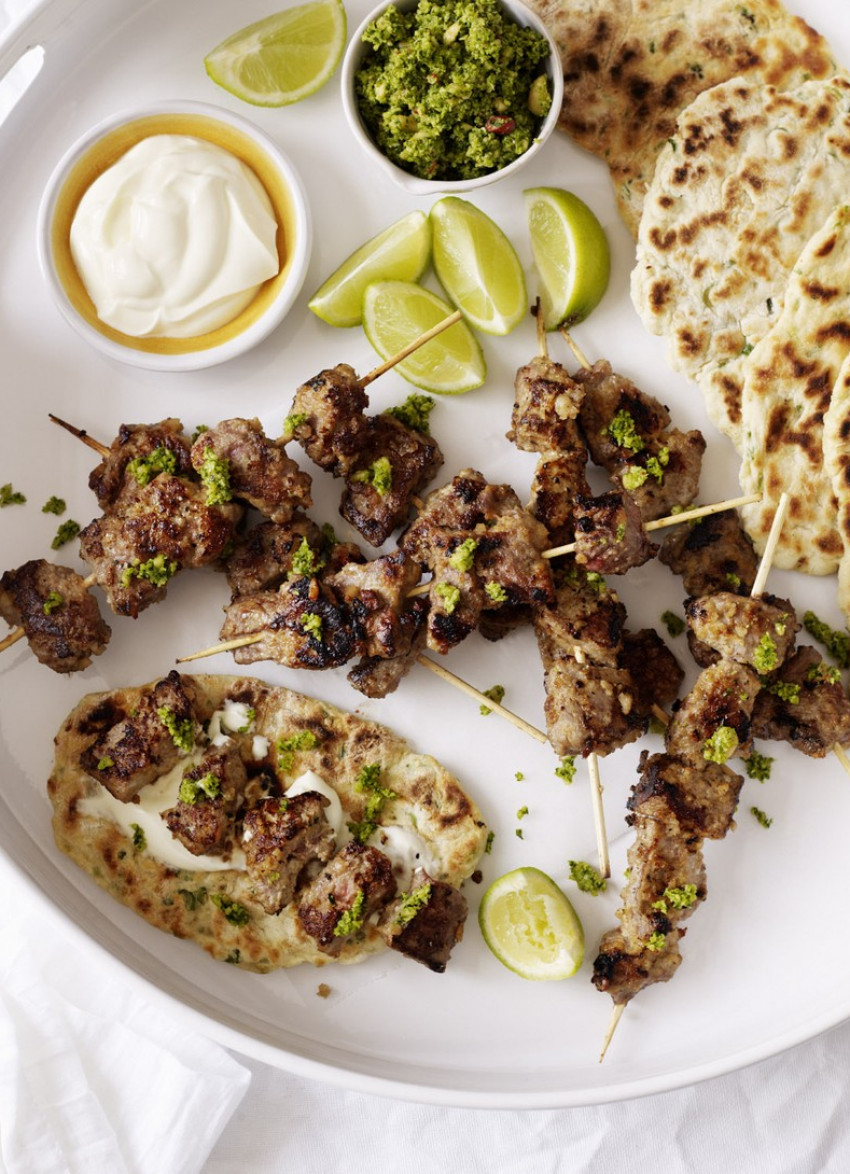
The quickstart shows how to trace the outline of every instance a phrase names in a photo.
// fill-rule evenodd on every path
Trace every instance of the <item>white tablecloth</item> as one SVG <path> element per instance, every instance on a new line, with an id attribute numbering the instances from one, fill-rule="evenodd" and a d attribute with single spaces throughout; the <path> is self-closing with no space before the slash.
<path id="1" fill-rule="evenodd" d="M 525 1112 L 462 1110 L 397 1102 L 322 1085 L 237 1055 L 191 1033 L 166 1010 L 132 991 L 105 989 L 96 954 L 67 940 L 59 918 L 49 918 L 4 860 L 0 859 L 4 946 L 0 959 L 0 1171 L 15 1174 L 274 1174 L 290 1170 L 305 1174 L 346 1169 L 371 1172 L 541 1174 L 548 1171 L 679 1174 L 725 1171 L 753 1174 L 846 1174 L 850 1169 L 850 1024 L 752 1068 L 684 1090 L 610 1106 Z M 27 8 L 31 0 L 0 0 L 0 32 Z"/>

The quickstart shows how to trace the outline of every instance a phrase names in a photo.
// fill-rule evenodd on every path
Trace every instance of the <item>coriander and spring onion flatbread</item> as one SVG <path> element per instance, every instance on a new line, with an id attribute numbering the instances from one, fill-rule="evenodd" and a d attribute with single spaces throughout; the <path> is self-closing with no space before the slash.
<path id="1" fill-rule="evenodd" d="M 844 543 L 844 553 L 838 568 L 838 603 L 850 623 L 850 343 L 848 351 L 833 387 L 830 405 L 824 420 L 824 465 L 832 480 L 832 487 L 837 499 L 837 529 Z"/>
<path id="2" fill-rule="evenodd" d="M 433 881 L 456 887 L 473 873 L 488 833 L 479 811 L 452 776 L 430 756 L 418 754 L 387 728 L 292 691 L 249 678 L 171 673 L 160 682 L 85 696 L 66 719 L 55 739 L 55 762 L 48 786 L 56 845 L 112 895 L 156 927 L 199 944 L 214 957 L 260 972 L 306 963 L 356 962 L 385 947 L 387 936 L 367 914 L 352 932 L 330 938 L 330 949 L 322 949 L 306 928 L 298 909 L 316 881 L 361 840 L 387 854 L 400 898 L 417 870 L 423 867 Z M 294 896 L 277 913 L 269 914 L 260 902 L 263 894 L 245 870 L 242 833 L 253 805 L 270 804 L 284 810 L 298 791 L 318 788 L 331 800 L 323 810 L 332 828 L 329 862 L 308 861 L 294 882 Z M 215 751 L 232 757 L 242 776 L 244 788 L 225 854 L 195 856 L 173 837 L 158 812 L 175 805 L 181 780 Z M 169 739 L 138 738 L 139 715 L 159 716 L 184 745 L 177 751 Z M 128 792 L 130 771 L 147 780 L 130 802 L 113 797 Z M 195 794 L 210 784 L 195 770 Z M 195 740 L 187 754 L 184 734 L 193 727 Z M 278 874 L 265 873 L 265 881 L 279 880 Z"/>
<path id="3" fill-rule="evenodd" d="M 759 552 L 763 551 L 782 491 L 789 493 L 789 510 L 774 557 L 775 566 L 818 575 L 836 571 L 845 556 L 844 532 L 838 525 L 838 501 L 826 452 L 825 417 L 835 409 L 833 433 L 840 433 L 847 406 L 831 405 L 833 389 L 850 347 L 850 205 L 836 208 L 822 229 L 808 241 L 793 268 L 785 291 L 782 308 L 770 330 L 742 361 L 741 424 L 743 441 L 740 479 L 743 492 L 762 494 L 762 500 L 742 510 L 743 521 Z M 849 488 L 844 484 L 841 491 L 846 501 Z"/>
<path id="4" fill-rule="evenodd" d="M 735 79 L 700 95 L 680 117 L 675 135 L 663 150 L 645 201 L 632 280 L 632 300 L 649 331 L 666 337 L 669 363 L 698 383 L 711 418 L 740 448 L 742 444 L 741 399 L 743 373 L 740 361 L 766 335 L 782 310 L 787 281 L 806 243 L 845 199 L 850 185 L 850 81 L 840 75 L 825 81 L 809 81 L 792 92 L 783 92 Z"/>
<path id="5" fill-rule="evenodd" d="M 737 76 L 783 89 L 796 86 L 808 78 L 823 78 L 837 71 L 825 40 L 802 20 L 788 12 L 778 0 L 697 0 L 528 0 L 554 36 L 560 50 L 565 82 L 560 126 L 579 144 L 608 163 L 622 217 L 636 236 L 646 188 L 652 178 L 658 153 L 675 132 L 676 120 L 681 111 L 703 91 Z"/>

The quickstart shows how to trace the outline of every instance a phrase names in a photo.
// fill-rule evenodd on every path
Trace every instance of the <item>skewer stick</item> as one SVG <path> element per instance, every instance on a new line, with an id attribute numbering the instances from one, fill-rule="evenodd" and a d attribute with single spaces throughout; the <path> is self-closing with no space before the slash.
<path id="1" fill-rule="evenodd" d="M 110 451 L 109 447 L 103 444 L 90 436 L 85 429 L 80 429 L 60 418 L 52 413 L 48 413 L 49 417 L 52 421 L 68 431 L 102 456 L 106 456 Z"/>
<path id="2" fill-rule="evenodd" d="M 536 329 L 539 357 L 544 358 L 548 358 L 548 342 L 544 322 L 540 298 L 538 296 L 535 301 L 534 311 L 533 311 L 536 323 Z"/>
<path id="3" fill-rule="evenodd" d="M 25 631 L 23 627 L 17 627 L 0 642 L 0 653 L 13 645 L 19 640 L 25 636 Z"/>
<path id="4" fill-rule="evenodd" d="M 749 504 L 754 504 L 762 499 L 760 494 L 752 494 L 726 500 L 664 517 L 644 524 L 645 531 L 651 531 L 690 521 Z M 542 557 L 549 559 L 565 554 L 573 553 L 577 546 L 573 543 L 542 552 Z"/>
<path id="5" fill-rule="evenodd" d="M 580 348 L 577 343 L 573 340 L 566 327 L 562 326 L 559 331 L 565 339 L 570 349 L 581 366 L 586 369 L 591 369 L 591 364 Z"/>
<path id="6" fill-rule="evenodd" d="M 614 1004 L 608 1027 L 603 1042 L 598 1063 L 602 1063 L 614 1034 L 627 1005 L 626 1003 Z"/>
<path id="7" fill-rule="evenodd" d="M 460 310 L 456 310 L 441 321 L 400 350 L 396 355 L 392 356 L 370 372 L 357 381 L 361 388 L 366 386 L 429 341 L 460 320 L 462 315 Z"/>
<path id="8" fill-rule="evenodd" d="M 259 642 L 262 638 L 262 633 L 252 633 L 226 641 L 217 645 L 177 658 L 175 663 L 180 664 L 212 656 L 221 652 L 227 652 Z"/>
<path id="9" fill-rule="evenodd" d="M 416 658 L 416 662 L 430 671 L 443 680 L 453 685 L 503 717 L 516 727 L 542 744 L 548 743 L 548 736 L 543 732 L 469 684 L 433 660 L 420 653 Z"/>

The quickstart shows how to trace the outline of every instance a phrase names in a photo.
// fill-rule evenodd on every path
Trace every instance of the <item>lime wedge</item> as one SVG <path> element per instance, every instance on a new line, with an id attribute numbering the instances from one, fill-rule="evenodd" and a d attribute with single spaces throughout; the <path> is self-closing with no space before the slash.
<path id="1" fill-rule="evenodd" d="M 571 977 L 580 967 L 584 954 L 584 933 L 582 925 L 567 897 L 549 876 L 534 867 L 520 867 L 496 879 L 485 892 L 479 911 L 479 923 L 485 942 L 501 963 L 524 978 L 534 980 L 559 980 Z"/>
<path id="2" fill-rule="evenodd" d="M 363 293 L 368 284 L 383 280 L 397 280 L 415 282 L 422 276 L 430 260 L 431 232 L 429 220 L 424 212 L 416 210 L 403 217 L 359 247 L 323 284 L 308 303 L 310 309 L 320 318 L 332 326 L 349 327 L 361 323 Z"/>
<path id="3" fill-rule="evenodd" d="M 473 326 L 485 333 L 500 335 L 509 333 L 528 312 L 528 303 L 522 266 L 512 245 L 500 228 L 484 213 L 467 201 L 448 195 L 434 204 L 430 212 L 433 229 L 433 264 L 438 277 L 449 297 Z"/>
<path id="4" fill-rule="evenodd" d="M 204 58 L 205 69 L 212 80 L 240 99 L 258 106 L 281 106 L 293 103 L 317 91 L 332 75 L 341 57 L 345 43 L 347 27 L 345 10 L 340 0 L 315 0 L 309 3 L 290 8 L 247 26 L 224 40 Z"/>
<path id="5" fill-rule="evenodd" d="M 598 304 L 607 288 L 610 272 L 610 252 L 604 230 L 592 210 L 577 195 L 559 188 L 541 187 L 525 190 L 525 197 L 532 249 L 540 283 L 539 291 L 546 330 L 553 330 L 562 324 L 569 325 L 582 321 Z"/>
<path id="6" fill-rule="evenodd" d="M 362 309 L 364 330 L 370 343 L 383 359 L 387 360 L 453 312 L 453 308 L 442 299 L 418 284 L 401 281 L 384 281 L 371 284 L 365 290 Z M 399 363 L 395 369 L 407 380 L 423 390 L 438 394 L 458 394 L 480 387 L 486 376 L 486 365 L 480 345 L 466 323 L 461 319 Z"/>

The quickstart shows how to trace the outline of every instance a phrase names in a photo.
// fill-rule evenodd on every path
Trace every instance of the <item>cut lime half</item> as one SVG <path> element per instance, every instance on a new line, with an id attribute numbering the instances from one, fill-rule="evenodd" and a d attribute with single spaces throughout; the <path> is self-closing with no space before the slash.
<path id="1" fill-rule="evenodd" d="M 458 197 L 448 196 L 434 204 L 430 212 L 433 229 L 433 261 L 435 271 L 448 296 L 474 327 L 486 333 L 501 335 L 509 333 L 528 312 L 528 302 L 522 266 L 511 242 L 494 221 L 474 205 Z"/>
<path id="2" fill-rule="evenodd" d="M 479 923 L 485 942 L 500 962 L 523 978 L 534 980 L 561 980 L 573 976 L 581 965 L 584 954 L 584 933 L 582 925 L 568 898 L 548 875 L 533 867 L 521 867 L 505 874 L 492 882 L 483 897 L 479 911 Z"/>
<path id="3" fill-rule="evenodd" d="M 384 281 L 367 285 L 363 300 L 363 326 L 369 341 L 383 360 L 387 360 L 454 312 L 453 307 L 430 291 L 413 282 Z M 399 362 L 395 370 L 420 389 L 437 394 L 460 394 L 481 386 L 486 376 L 486 365 L 480 345 L 467 324 L 461 319 Z"/>
<path id="4" fill-rule="evenodd" d="M 309 308 L 321 319 L 334 327 L 349 327 L 361 323 L 363 294 L 368 284 L 384 280 L 398 280 L 416 282 L 423 275 L 430 259 L 431 247 L 431 229 L 427 214 L 415 209 L 369 240 L 352 253 L 324 283 L 308 302 Z"/>
<path id="5" fill-rule="evenodd" d="M 532 250 L 540 284 L 539 292 L 546 330 L 555 330 L 561 325 L 572 325 L 585 319 L 600 301 L 607 288 L 610 274 L 610 251 L 604 231 L 594 212 L 574 193 L 554 187 L 541 187 L 525 190 L 525 197 Z"/>
<path id="6" fill-rule="evenodd" d="M 315 0 L 309 3 L 286 9 L 243 28 L 224 40 L 204 58 L 205 69 L 212 80 L 236 97 L 255 105 L 276 107 L 293 103 L 317 91 L 332 75 L 341 57 L 345 44 L 347 25 L 345 10 L 340 0 Z"/>

